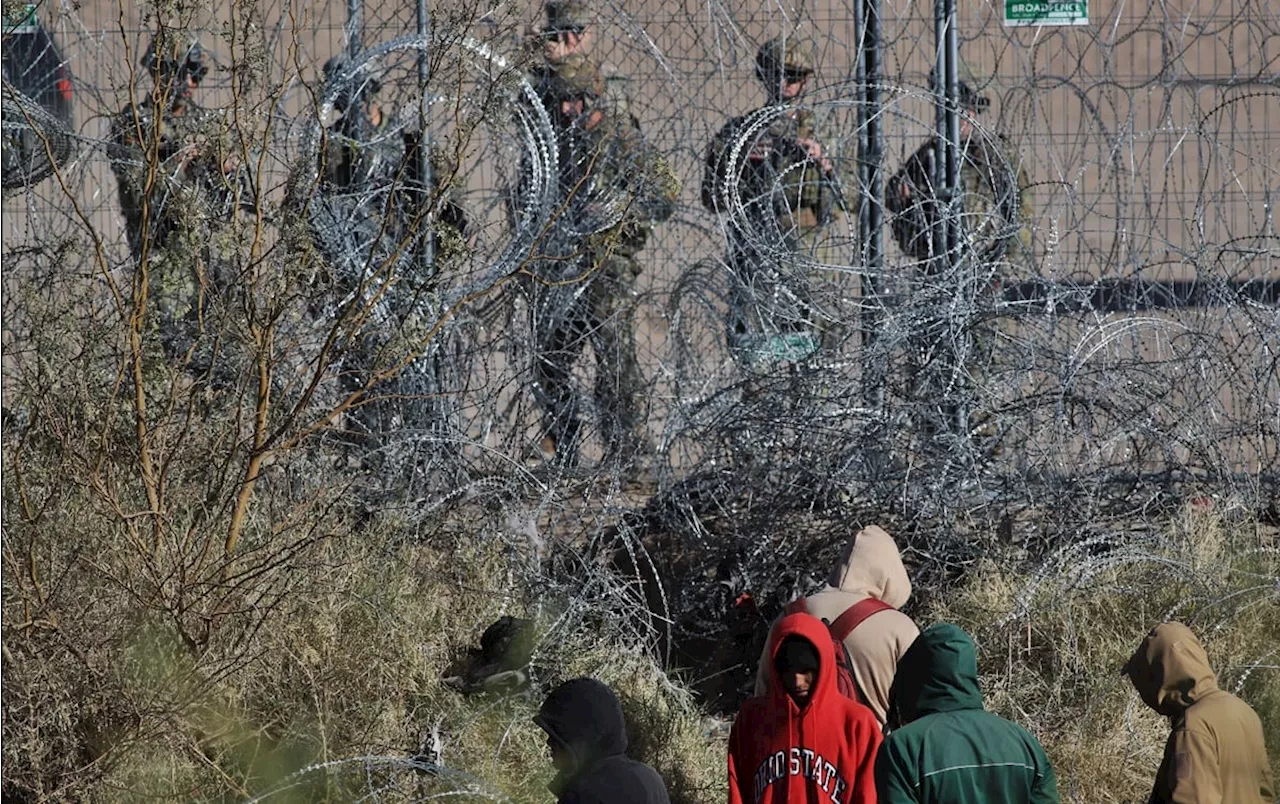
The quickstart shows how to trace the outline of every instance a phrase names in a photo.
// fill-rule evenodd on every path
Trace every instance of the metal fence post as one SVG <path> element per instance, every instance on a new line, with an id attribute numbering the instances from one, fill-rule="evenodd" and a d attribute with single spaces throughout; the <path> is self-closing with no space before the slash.
<path id="1" fill-rule="evenodd" d="M 935 0 L 935 62 L 933 74 L 936 120 L 935 134 L 938 145 L 934 153 L 932 182 L 937 219 L 931 230 L 933 267 L 931 273 L 940 278 L 950 273 L 955 243 L 951 205 L 955 186 L 958 136 L 953 138 L 953 121 L 957 87 L 952 80 L 951 71 L 952 62 L 949 56 L 949 33 L 954 17 L 953 0 Z"/>
<path id="2" fill-rule="evenodd" d="M 420 202 L 416 211 L 420 231 L 418 255 L 418 266 L 425 276 L 432 270 L 434 263 L 433 204 L 435 182 L 430 158 L 431 140 L 428 122 L 429 106 L 428 102 L 429 54 L 428 38 L 431 33 L 431 28 L 427 0 L 417 0 L 417 31 L 423 43 L 418 55 L 417 63 L 421 127 L 418 154 L 418 174 L 423 185 L 418 189 Z"/>
<path id="3" fill-rule="evenodd" d="M 932 264 L 930 272 L 934 280 L 948 283 L 947 293 L 953 298 L 967 291 L 967 283 L 960 282 L 956 268 L 963 265 L 964 239 L 960 224 L 963 200 L 959 188 L 960 169 L 958 83 L 958 41 L 956 0 L 935 0 L 935 45 L 934 88 L 936 103 L 936 147 L 932 178 L 935 198 L 934 208 L 938 219 L 932 229 Z M 947 429 L 954 437 L 968 430 L 967 402 L 963 388 L 956 387 L 963 372 L 962 358 L 966 351 L 963 346 L 963 327 L 957 327 L 950 314 L 939 311 L 934 330 L 939 338 L 949 337 L 952 342 L 934 345 L 946 357 L 939 391 Z"/>
<path id="4" fill-rule="evenodd" d="M 960 134 L 959 75 L 959 54 L 957 0 L 947 0 L 946 55 L 947 62 L 948 192 L 948 265 L 955 279 L 954 291 L 965 303 L 961 306 L 971 317 L 975 286 L 968 239 L 963 227 L 964 201 L 960 173 L 963 156 Z M 966 361 L 972 360 L 970 319 L 966 319 L 961 327 L 952 320 L 953 352 L 952 377 L 957 399 L 952 414 L 953 433 L 958 436 L 968 436 L 971 400 Z"/>
<path id="5" fill-rule="evenodd" d="M 856 39 L 858 48 L 857 73 L 859 148 L 859 192 L 863 195 L 858 206 L 860 243 L 863 259 L 862 292 L 865 310 L 863 314 L 864 382 L 867 404 L 879 407 L 883 405 L 885 391 L 882 359 L 870 348 L 876 338 L 877 317 L 872 308 L 882 297 L 883 255 L 884 251 L 881 160 L 883 155 L 880 97 L 880 0 L 858 0 L 855 6 Z"/>
<path id="6" fill-rule="evenodd" d="M 431 157 L 432 139 L 429 123 L 430 106 L 428 93 L 432 28 L 428 0 L 417 0 L 417 31 L 420 41 L 417 62 L 419 113 L 419 135 L 416 170 L 420 185 L 415 188 L 418 197 L 414 212 L 414 223 L 417 229 L 416 260 L 420 282 L 429 283 L 431 289 L 428 295 L 429 312 L 433 319 L 442 313 L 439 292 L 434 275 L 435 251 L 435 231 L 434 226 L 436 195 L 436 185 Z M 450 395 L 445 360 L 448 340 L 439 332 L 425 346 L 426 352 L 419 357 L 429 386 L 426 390 L 430 397 L 427 427 L 441 436 L 447 436 L 457 424 L 453 399 Z"/>
<path id="7" fill-rule="evenodd" d="M 958 33 L 956 29 L 956 0 L 945 0 L 946 23 L 944 27 L 943 54 L 945 61 L 945 93 L 944 138 L 946 150 L 946 168 L 945 185 L 947 208 L 946 221 L 947 251 L 947 267 L 952 271 L 958 263 L 960 255 L 958 251 L 961 241 L 959 210 L 957 206 L 962 200 L 958 189 L 960 164 L 959 141 L 958 78 Z"/>
<path id="8" fill-rule="evenodd" d="M 363 0 L 347 0 L 348 20 L 348 53 L 353 62 L 362 47 L 362 31 L 363 21 L 362 17 L 363 7 Z"/>

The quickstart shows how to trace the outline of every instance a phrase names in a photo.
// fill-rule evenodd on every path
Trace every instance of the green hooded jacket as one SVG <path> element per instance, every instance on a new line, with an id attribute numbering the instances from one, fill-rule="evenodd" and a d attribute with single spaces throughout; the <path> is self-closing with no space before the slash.
<path id="1" fill-rule="evenodd" d="M 1045 804 L 1059 801 L 1054 774 L 1040 743 L 1021 726 L 984 711 L 978 680 L 975 646 L 969 636 L 955 625 L 940 624 L 923 631 L 899 661 L 891 698 L 904 725 L 887 736 L 877 757 L 875 771 L 878 800 L 883 804 L 903 804 L 907 802 L 959 804 Z"/>

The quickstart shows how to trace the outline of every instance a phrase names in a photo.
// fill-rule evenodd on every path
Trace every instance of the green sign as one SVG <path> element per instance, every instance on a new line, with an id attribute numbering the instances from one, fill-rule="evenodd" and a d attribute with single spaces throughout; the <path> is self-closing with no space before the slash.
<path id="1" fill-rule="evenodd" d="M 36 33 L 38 25 L 35 15 L 36 4 L 25 4 L 20 11 L 16 8 L 5 14 L 3 20 L 3 35 Z"/>
<path id="2" fill-rule="evenodd" d="M 771 335 L 757 334 L 741 335 L 734 345 L 741 352 L 741 356 L 754 368 L 763 371 L 767 371 L 780 362 L 796 362 L 806 359 L 816 353 L 820 345 L 817 336 L 808 332 L 796 332 Z"/>
<path id="3" fill-rule="evenodd" d="M 1072 25 L 1088 25 L 1088 0 L 1005 0 L 1005 26 Z"/>

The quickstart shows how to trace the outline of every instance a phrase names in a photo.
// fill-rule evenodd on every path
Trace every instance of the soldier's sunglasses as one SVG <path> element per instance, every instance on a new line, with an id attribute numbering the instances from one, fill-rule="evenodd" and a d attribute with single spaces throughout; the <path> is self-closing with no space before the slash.
<path id="1" fill-rule="evenodd" d="M 789 84 L 794 83 L 798 83 L 803 81 L 810 77 L 811 73 L 810 71 L 785 70 L 783 74 L 784 81 Z"/>
<path id="2" fill-rule="evenodd" d="M 542 31 L 541 35 L 544 40 L 551 41 L 557 41 L 563 44 L 567 44 L 568 35 L 572 34 L 580 37 L 585 28 L 577 27 L 559 29 Z"/>

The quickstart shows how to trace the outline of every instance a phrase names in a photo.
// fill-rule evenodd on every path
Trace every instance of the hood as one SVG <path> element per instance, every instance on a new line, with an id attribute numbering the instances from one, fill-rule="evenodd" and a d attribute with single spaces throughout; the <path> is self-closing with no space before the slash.
<path id="1" fill-rule="evenodd" d="M 788 636 L 800 636 L 815 646 L 819 659 L 819 668 L 812 693 L 804 709 L 806 713 L 821 709 L 821 702 L 830 695 L 838 694 L 835 675 L 836 662 L 832 638 L 826 625 L 817 618 L 805 613 L 798 613 L 784 616 L 772 631 L 768 652 L 768 671 L 770 694 L 779 704 L 783 704 L 800 711 L 781 684 L 774 669 L 774 664 L 779 647 Z"/>
<path id="2" fill-rule="evenodd" d="M 983 704 L 978 679 L 975 646 L 968 634 L 958 627 L 950 624 L 938 624 L 923 631 L 899 660 L 890 698 L 904 724 L 928 714 L 953 711 L 983 709 Z"/>
<path id="3" fill-rule="evenodd" d="M 1151 631 L 1123 669 L 1146 704 L 1162 715 L 1175 717 L 1198 700 L 1218 689 L 1215 675 L 1209 664 L 1207 654 L 1192 631 L 1182 623 L 1171 621 L 1160 625 Z"/>
<path id="4" fill-rule="evenodd" d="M 880 527 L 873 525 L 860 530 L 851 541 L 842 562 L 837 566 L 828 580 L 830 586 L 847 592 L 867 594 L 900 609 L 909 599 L 911 592 L 911 584 L 896 544 L 890 535 Z"/>
<path id="5" fill-rule="evenodd" d="M 599 681 L 589 678 L 580 678 L 566 682 L 552 691 L 533 720 L 546 733 L 565 746 L 572 758 L 572 769 L 561 773 L 552 784 L 553 791 L 566 786 L 572 779 L 604 758 L 625 753 L 627 745 L 624 717 L 620 701 L 610 688 Z"/>

